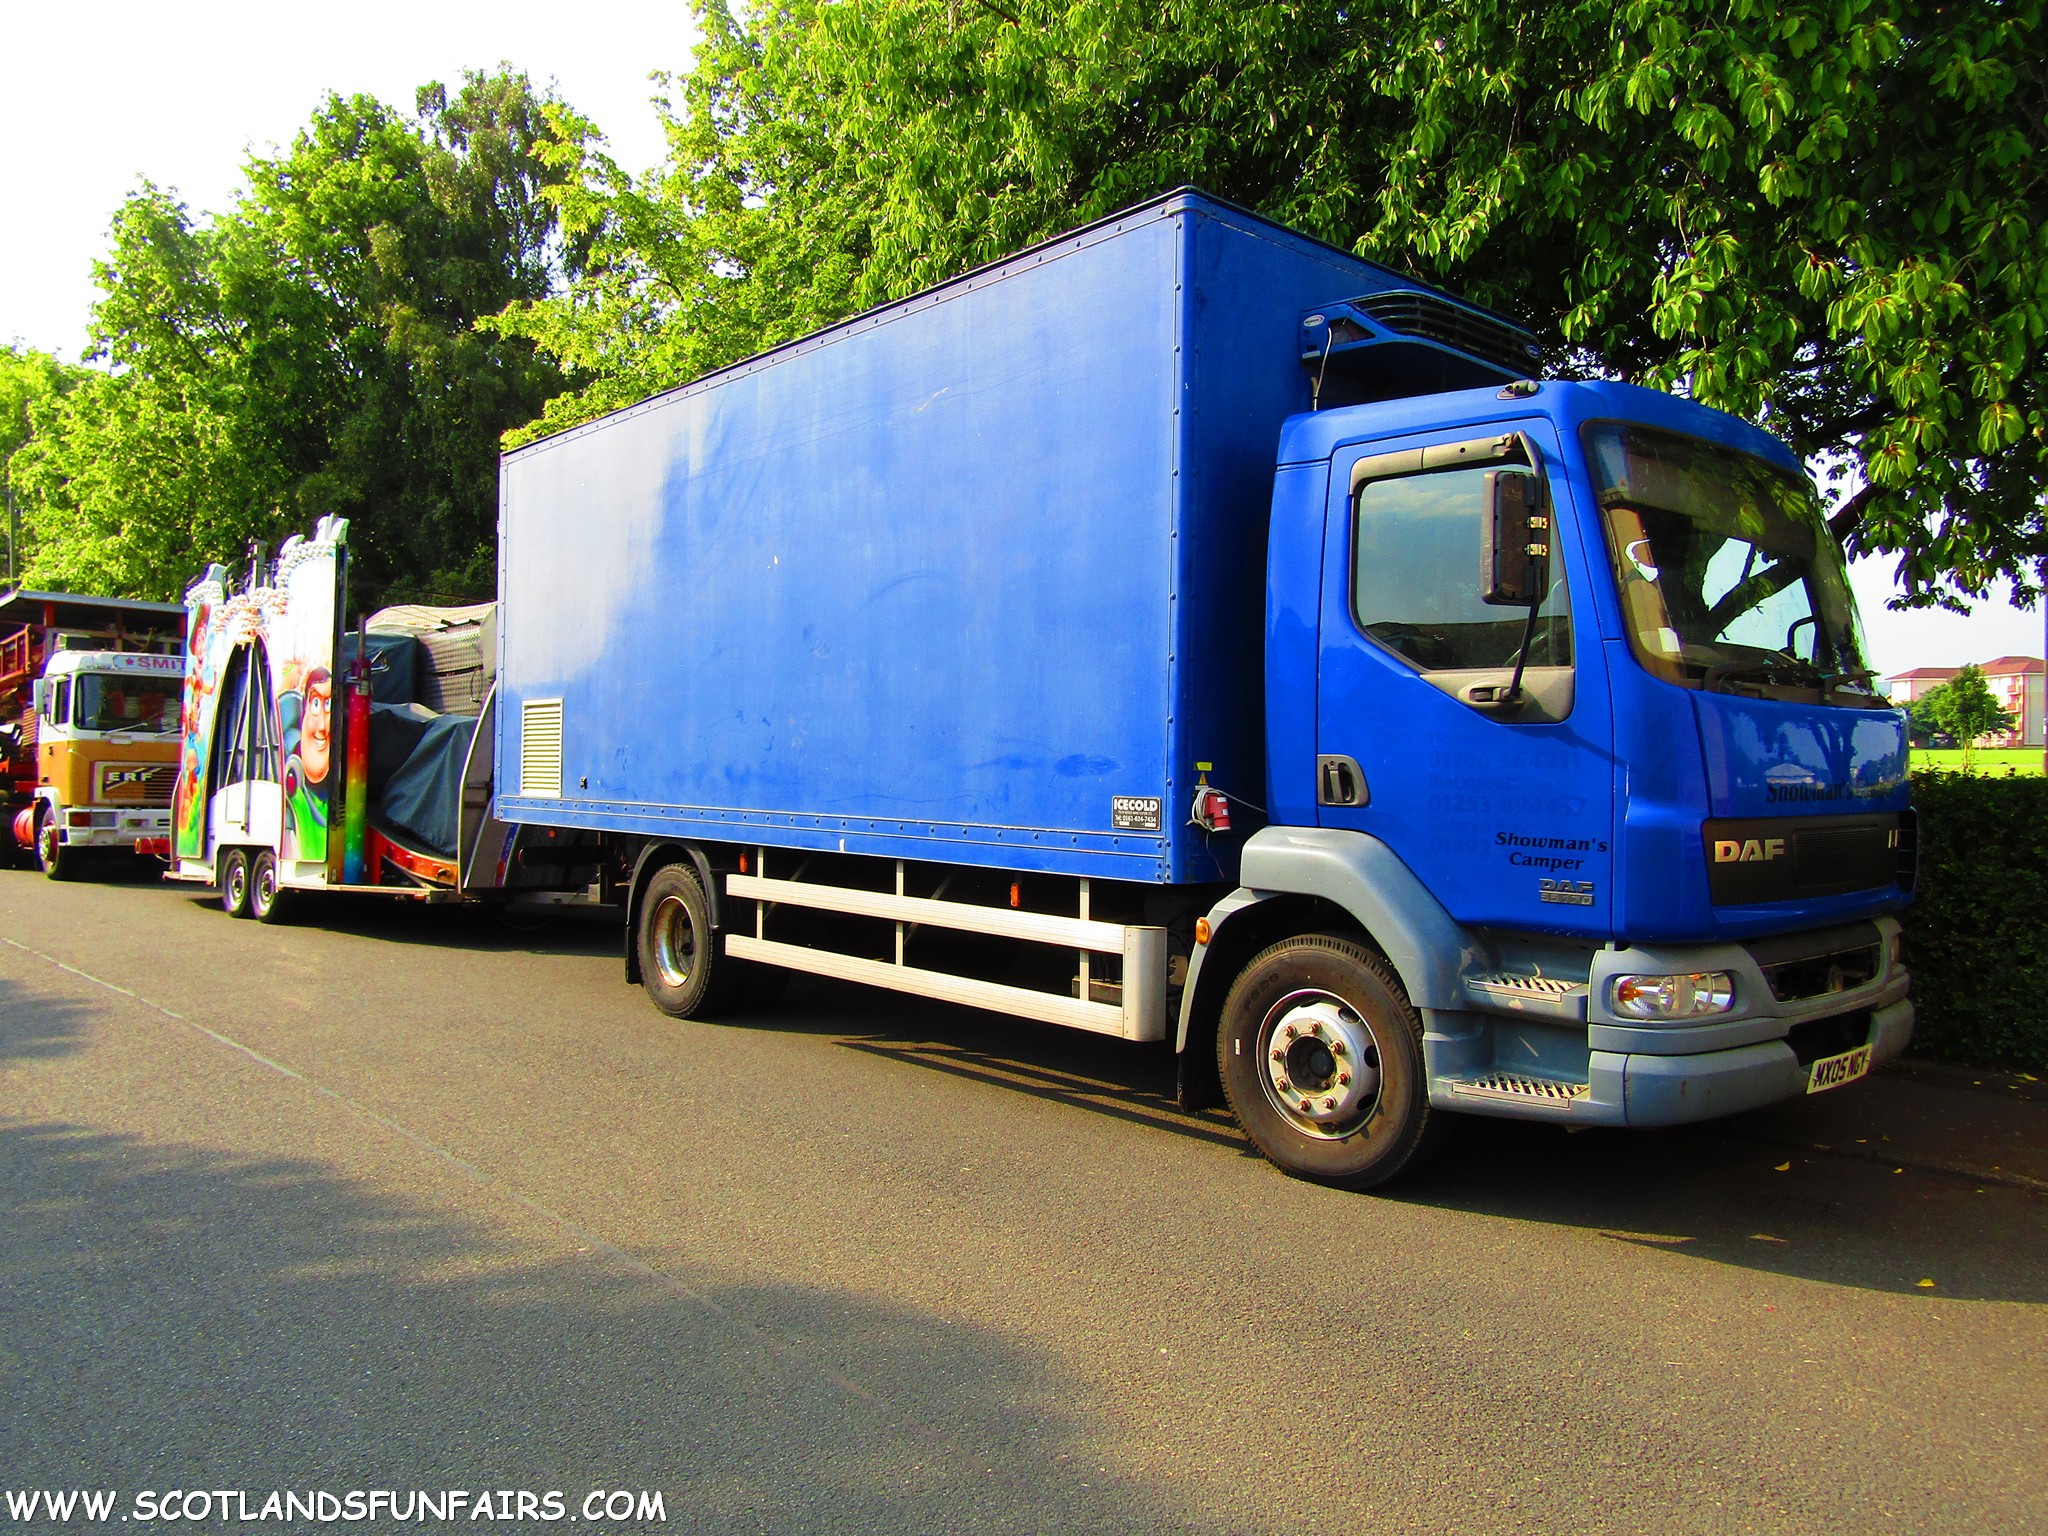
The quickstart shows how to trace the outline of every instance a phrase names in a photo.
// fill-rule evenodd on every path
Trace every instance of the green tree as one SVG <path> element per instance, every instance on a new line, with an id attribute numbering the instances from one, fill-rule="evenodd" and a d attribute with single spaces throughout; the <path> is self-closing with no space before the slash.
<path id="1" fill-rule="evenodd" d="M 47 354 L 14 346 L 0 347 L 0 486 L 12 498 L 11 466 L 15 454 L 34 435 L 32 408 L 72 388 L 80 373 Z M 8 559 L 12 568 L 19 569 L 21 552 L 9 546 Z"/>
<path id="2" fill-rule="evenodd" d="M 1913 701 L 1911 712 L 1914 722 L 1924 730 L 1943 733 L 1952 738 L 1963 751 L 1963 772 L 1970 772 L 1975 744 L 1984 736 L 2010 731 L 2015 720 L 1990 691 L 1978 667 L 1969 665 L 1960 670 L 1956 676 Z"/>
<path id="3" fill-rule="evenodd" d="M 2048 255 L 2043 228 L 2044 0 L 1964 8 L 1918 0 L 1535 0 L 1412 0 L 1380 8 L 1318 1 L 882 0 L 855 6 L 780 0 L 738 22 L 720 0 L 698 0 L 705 44 L 680 84 L 668 166 L 637 182 L 597 156 L 564 168 L 567 216 L 597 235 L 605 257 L 592 281 L 509 322 L 548 351 L 603 376 L 589 394 L 553 405 L 549 428 L 962 269 L 1189 180 L 1314 234 L 1507 309 L 1544 335 L 1554 368 L 1599 370 L 1681 391 L 1766 424 L 1846 478 L 1840 528 L 1857 550 L 1894 552 L 1914 601 L 1952 600 L 2008 575 L 2029 595 L 2048 546 L 2040 509 L 2048 447 L 2041 350 L 2048 331 Z"/>
<path id="4" fill-rule="evenodd" d="M 401 596 L 488 596 L 493 587 L 497 442 L 505 428 L 534 416 L 567 378 L 523 340 L 478 330 L 476 319 L 551 291 L 578 256 L 560 237 L 541 155 L 557 126 L 522 75 L 469 75 L 458 92 L 426 86 L 409 117 L 366 97 L 329 96 L 287 152 L 251 158 L 237 206 L 217 219 L 195 220 L 172 196 L 146 184 L 117 213 L 93 323 L 94 358 L 108 366 L 37 412 L 38 435 L 17 478 L 32 495 L 37 579 L 117 592 L 173 597 L 208 559 L 237 565 L 248 542 L 274 544 L 327 512 L 352 518 L 356 599 L 365 605 Z"/>

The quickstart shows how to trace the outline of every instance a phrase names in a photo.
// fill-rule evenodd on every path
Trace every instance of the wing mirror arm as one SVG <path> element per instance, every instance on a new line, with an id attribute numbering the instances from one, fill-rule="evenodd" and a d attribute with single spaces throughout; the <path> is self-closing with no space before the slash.
<path id="1" fill-rule="evenodd" d="M 1505 692 L 1486 702 L 1496 708 L 1520 701 L 1522 681 L 1541 608 L 1550 589 L 1550 564 L 1554 530 L 1550 499 L 1534 447 L 1525 436 L 1521 441 L 1530 463 L 1530 469 L 1497 469 L 1486 476 L 1486 510 L 1482 520 L 1482 600 L 1489 605 L 1527 607 L 1527 620 L 1517 652 L 1512 681 Z"/>

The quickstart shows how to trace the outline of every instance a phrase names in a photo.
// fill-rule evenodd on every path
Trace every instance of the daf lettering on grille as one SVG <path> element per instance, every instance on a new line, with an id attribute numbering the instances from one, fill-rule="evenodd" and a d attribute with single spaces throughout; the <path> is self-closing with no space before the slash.
<path id="1" fill-rule="evenodd" d="M 1782 838 L 1718 840 L 1714 843 L 1714 858 L 1716 863 L 1767 862 L 1784 856 L 1787 850 L 1787 840 Z"/>

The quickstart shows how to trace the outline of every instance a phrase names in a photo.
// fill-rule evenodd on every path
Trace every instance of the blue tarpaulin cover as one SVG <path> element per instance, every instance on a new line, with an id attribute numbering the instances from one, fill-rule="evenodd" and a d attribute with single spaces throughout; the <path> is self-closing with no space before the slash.
<path id="1" fill-rule="evenodd" d="M 380 829 L 403 845 L 454 858 L 459 838 L 463 771 L 478 719 L 467 715 L 437 715 L 421 705 L 373 706 L 371 791 L 375 817 Z"/>

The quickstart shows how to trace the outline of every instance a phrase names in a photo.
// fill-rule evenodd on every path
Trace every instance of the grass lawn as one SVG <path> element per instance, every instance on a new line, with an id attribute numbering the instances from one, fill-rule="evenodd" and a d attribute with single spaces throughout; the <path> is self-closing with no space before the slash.
<path id="1" fill-rule="evenodd" d="M 2040 776 L 2043 772 L 2043 754 L 2040 748 L 1978 749 L 1972 753 L 1972 769 L 1975 774 L 2003 777 L 2009 774 Z M 1911 750 L 1911 767 L 1916 770 L 1923 769 L 1962 770 L 1963 754 L 1960 749 L 1915 749 Z"/>

